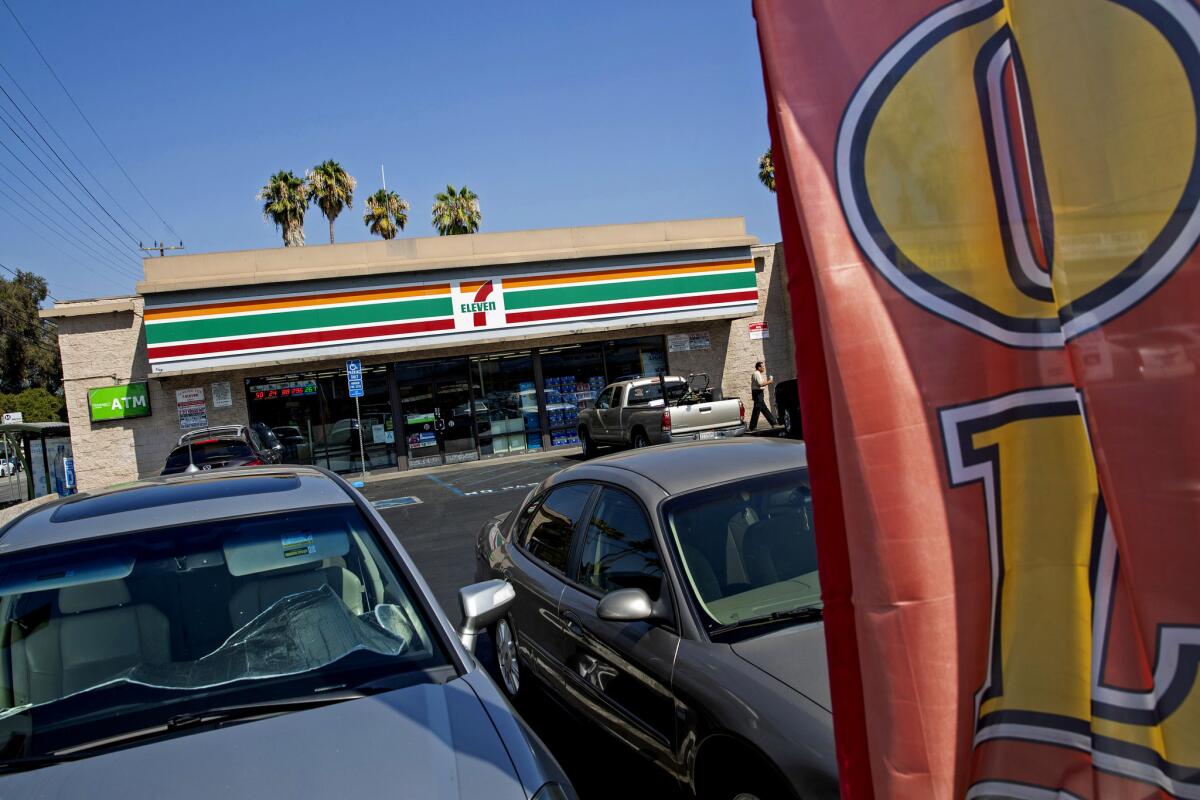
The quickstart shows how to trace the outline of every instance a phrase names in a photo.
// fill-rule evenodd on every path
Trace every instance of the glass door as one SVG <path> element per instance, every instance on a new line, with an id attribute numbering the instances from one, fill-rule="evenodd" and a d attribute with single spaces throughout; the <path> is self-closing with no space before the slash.
<path id="1" fill-rule="evenodd" d="M 476 460 L 478 456 L 471 422 L 470 387 L 465 379 L 404 384 L 399 387 L 400 412 L 407 452 L 409 468 L 413 468 Z"/>

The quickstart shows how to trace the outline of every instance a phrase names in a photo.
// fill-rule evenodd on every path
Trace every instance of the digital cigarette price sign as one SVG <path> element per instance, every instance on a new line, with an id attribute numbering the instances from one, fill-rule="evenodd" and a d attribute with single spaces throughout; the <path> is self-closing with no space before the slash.
<path id="1" fill-rule="evenodd" d="M 283 399 L 291 399 L 317 395 L 317 384 L 315 380 L 284 383 L 254 385 L 249 388 L 249 397 L 256 401 L 267 401 Z"/>

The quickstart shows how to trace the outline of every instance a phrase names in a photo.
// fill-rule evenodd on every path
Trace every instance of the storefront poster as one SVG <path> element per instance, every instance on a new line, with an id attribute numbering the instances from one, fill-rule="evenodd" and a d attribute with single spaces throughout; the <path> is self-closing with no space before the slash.
<path id="1" fill-rule="evenodd" d="M 711 345 L 709 332 L 700 332 L 673 334 L 667 335 L 668 348 L 669 352 L 680 352 L 700 350 L 709 350 Z"/>
<path id="2" fill-rule="evenodd" d="M 208 427 L 207 407 L 203 387 L 176 390 L 177 407 L 181 431 Z"/>
<path id="3" fill-rule="evenodd" d="M 769 333 L 768 322 L 751 322 L 748 326 L 750 340 L 760 340 L 769 338 Z"/>
<path id="4" fill-rule="evenodd" d="M 232 397 L 231 382 L 214 382 L 212 385 L 212 399 L 214 408 L 220 408 L 231 407 L 233 404 Z"/>

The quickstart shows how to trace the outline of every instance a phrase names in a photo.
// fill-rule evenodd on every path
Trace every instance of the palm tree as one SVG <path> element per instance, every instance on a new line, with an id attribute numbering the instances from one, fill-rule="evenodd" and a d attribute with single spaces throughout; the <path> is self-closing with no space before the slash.
<path id="1" fill-rule="evenodd" d="M 322 213 L 328 219 L 330 238 L 330 243 L 334 244 L 334 221 L 343 209 L 351 207 L 356 181 L 336 161 L 327 160 L 309 171 L 306 176 L 307 185 L 310 202 L 318 206 Z"/>
<path id="2" fill-rule="evenodd" d="M 770 148 L 759 158 L 759 167 L 758 176 L 763 185 L 772 192 L 776 192 L 775 181 L 775 171 L 772 154 L 772 150 Z"/>
<path id="3" fill-rule="evenodd" d="M 366 210 L 363 220 L 371 233 L 381 236 L 385 240 L 393 240 L 399 230 L 403 230 L 406 224 L 409 204 L 395 193 L 381 188 L 366 199 Z"/>
<path id="4" fill-rule="evenodd" d="M 303 220 L 308 201 L 307 190 L 303 181 L 292 172 L 281 170 L 270 177 L 267 183 L 257 195 L 257 199 L 263 202 L 264 218 L 281 229 L 285 246 L 304 246 Z"/>
<path id="5" fill-rule="evenodd" d="M 450 235 L 476 233 L 481 225 L 481 213 L 477 195 L 464 185 L 458 191 L 451 185 L 447 185 L 446 192 L 435 194 L 435 202 L 432 208 L 432 223 L 441 235 Z"/>

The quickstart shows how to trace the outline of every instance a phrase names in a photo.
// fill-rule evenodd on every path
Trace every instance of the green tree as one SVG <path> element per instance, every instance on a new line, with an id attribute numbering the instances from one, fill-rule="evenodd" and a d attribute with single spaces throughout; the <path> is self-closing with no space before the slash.
<path id="1" fill-rule="evenodd" d="M 435 202 L 432 208 L 432 225 L 442 235 L 470 234 L 478 231 L 481 223 L 481 214 L 478 196 L 465 186 L 458 190 L 447 184 L 446 191 L 435 195 Z"/>
<path id="2" fill-rule="evenodd" d="M 290 171 L 281 170 L 270 177 L 267 183 L 257 195 L 257 199 L 263 202 L 263 217 L 281 230 L 285 246 L 304 246 L 303 222 L 308 201 L 307 188 L 303 180 Z"/>
<path id="3" fill-rule="evenodd" d="M 385 240 L 393 240 L 399 231 L 405 228 L 409 204 L 395 193 L 381 188 L 366 200 L 366 212 L 362 218 L 371 233 L 381 236 Z"/>
<path id="4" fill-rule="evenodd" d="M 0 392 L 16 393 L 33 386 L 44 387 L 54 394 L 61 389 L 62 373 L 55 325 L 38 317 L 39 306 L 48 296 L 46 280 L 32 273 L 19 270 L 11 280 L 0 279 Z"/>
<path id="5" fill-rule="evenodd" d="M 773 162 L 772 150 L 770 148 L 760 157 L 759 162 L 758 176 L 760 181 L 767 188 L 772 192 L 776 192 L 775 179 L 775 170 Z"/>
<path id="6" fill-rule="evenodd" d="M 26 389 L 16 394 L 0 393 L 0 413 L 19 412 L 23 415 L 23 422 L 66 421 L 65 404 L 62 398 L 41 387 Z"/>
<path id="7" fill-rule="evenodd" d="M 334 221 L 344 208 L 352 207 L 353 194 L 356 187 L 356 180 L 345 171 L 336 161 L 326 160 L 309 171 L 306 176 L 307 190 L 310 201 L 317 206 L 329 222 L 330 243 L 334 244 Z"/>

